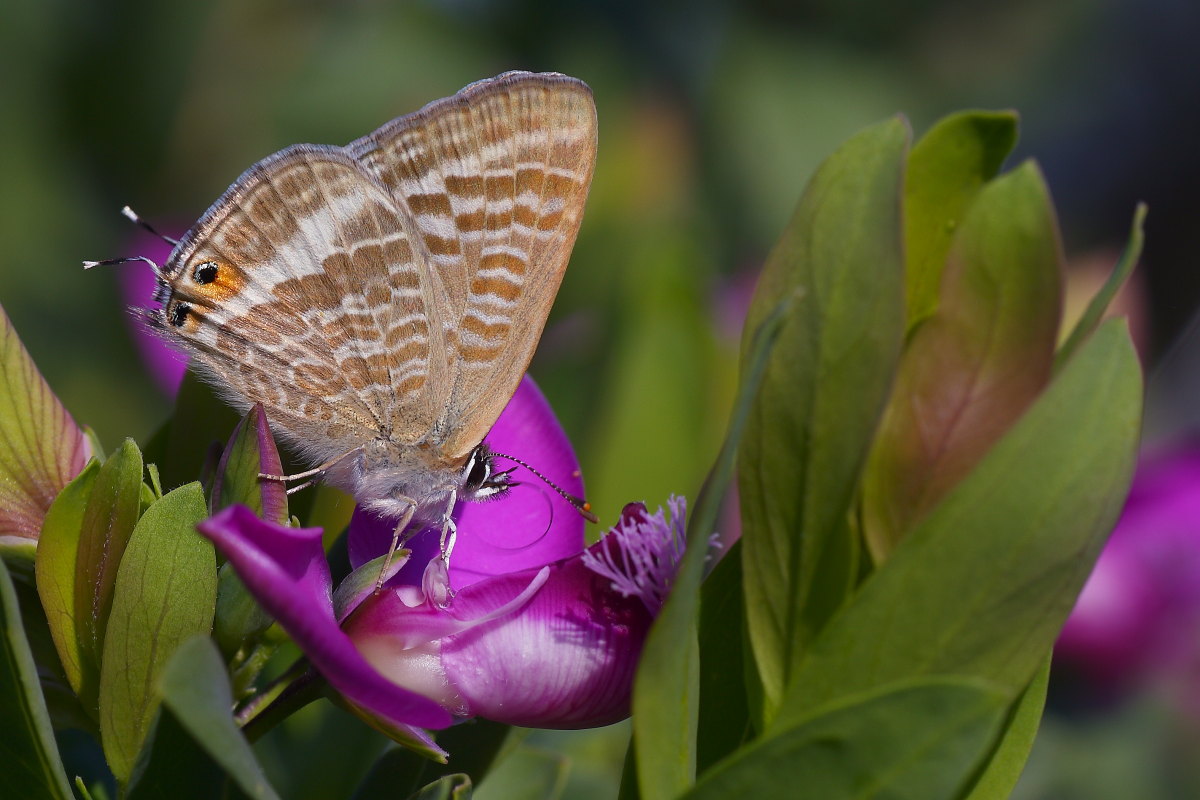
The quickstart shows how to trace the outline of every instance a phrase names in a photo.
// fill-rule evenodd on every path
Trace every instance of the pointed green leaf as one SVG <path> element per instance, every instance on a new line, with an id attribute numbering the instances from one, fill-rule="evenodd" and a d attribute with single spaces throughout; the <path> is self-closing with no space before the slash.
<path id="1" fill-rule="evenodd" d="M 774 346 L 797 300 L 795 291 L 778 300 L 774 309 L 757 327 L 747 351 L 745 370 L 725 442 L 688 520 L 687 547 L 669 597 L 647 637 L 636 675 L 632 700 L 637 763 L 649 765 L 637 775 L 641 792 L 646 798 L 675 797 L 694 782 L 696 755 L 696 734 L 699 709 L 699 648 L 697 636 L 697 616 L 701 581 L 720 504 L 731 481 L 739 446 Z"/>
<path id="2" fill-rule="evenodd" d="M 206 636 L 196 636 L 180 644 L 158 679 L 163 705 L 252 800 L 274 800 L 278 797 L 269 784 L 248 743 L 231 716 L 233 700 L 223 662 L 214 644 Z"/>
<path id="3" fill-rule="evenodd" d="M 902 173 L 908 139 L 907 125 L 898 117 L 864 130 L 840 148 L 814 175 L 788 228 L 768 260 L 747 319 L 747 331 L 753 331 L 782 297 L 802 292 L 780 335 L 747 426 L 737 464 L 743 527 L 743 566 L 749 639 L 765 693 L 766 719 L 770 717 L 811 639 L 850 592 L 856 578 L 852 539 L 846 522 L 875 424 L 886 400 L 904 334 L 903 266 L 900 203 Z"/>
<path id="4" fill-rule="evenodd" d="M 1017 116 L 1012 112 L 963 111 L 943 118 L 914 145 L 909 158 L 905 194 L 906 287 L 909 329 L 913 327 L 936 309 L 942 273 L 952 237 L 979 189 L 996 174 L 1015 144 L 1017 136 Z"/>
<path id="5" fill-rule="evenodd" d="M 46 511 L 58 493 L 85 465 L 91 454 L 90 443 L 42 377 L 17 335 L 6 313 L 0 307 L 0 543 L 5 543 L 11 538 L 32 540 L 37 537 Z"/>
<path id="6" fill-rule="evenodd" d="M 4 720 L 5 732 L 0 738 L 0 761 L 4 766 L 4 791 L 6 796 L 36 799 L 72 800 L 73 796 L 60 759 L 39 683 L 36 667 L 26 639 L 15 588 L 6 567 L 0 561 L 0 603 L 3 616 L 3 656 L 0 660 L 0 720 Z"/>
<path id="7" fill-rule="evenodd" d="M 953 239 L 943 275 L 938 309 L 913 332 L 903 355 L 894 390 L 875 443 L 864 480 L 863 522 L 865 535 L 876 561 L 881 562 L 894 547 L 980 459 L 1042 391 L 1051 374 L 1061 309 L 1062 268 L 1057 226 L 1048 192 L 1036 165 L 1028 162 L 980 189 Z"/>
<path id="8" fill-rule="evenodd" d="M 216 587 L 215 554 L 212 543 L 195 532 L 195 525 L 208 516 L 200 483 L 190 483 L 167 494 L 147 510 L 132 533 L 118 573 L 104 644 L 99 697 L 100 725 L 106 760 L 120 783 L 128 782 L 159 705 L 156 682 L 169 658 L 186 638 L 211 631 L 215 605 Z"/>
<path id="9" fill-rule="evenodd" d="M 76 619 L 76 563 L 85 510 L 100 469 L 94 460 L 59 493 L 46 514 L 39 540 L 39 554 L 35 565 L 37 590 L 64 673 L 74 691 L 79 694 L 83 683 L 82 664 Z"/>
<path id="10" fill-rule="evenodd" d="M 143 464 L 140 452 L 132 440 L 127 439 L 105 462 L 98 472 L 84 512 L 75 563 L 74 620 L 78 642 L 81 684 L 78 693 L 84 706 L 94 717 L 97 712 L 101 658 L 106 628 L 112 604 L 113 589 L 120 563 L 141 510 Z"/>
<path id="11" fill-rule="evenodd" d="M 1148 207 L 1143 203 L 1139 203 L 1136 208 L 1128 242 L 1109 278 L 1093 298 L 1057 354 L 1056 368 L 1068 360 L 1084 339 L 1092 333 L 1102 320 L 1111 303 L 1128 279 L 1140 258 L 1144 242 L 1143 226 Z"/>
<path id="12" fill-rule="evenodd" d="M 1041 668 L 1016 702 L 1005 725 L 1003 733 L 983 772 L 975 782 L 965 800 L 1005 800 L 1011 796 L 1022 773 L 1039 728 L 1047 693 L 1052 658 L 1048 654 Z"/>
<path id="13" fill-rule="evenodd" d="M 778 726 L 706 774 L 686 798 L 690 800 L 725 800 L 729 798 L 810 797 L 832 800 L 884 797 L 900 800 L 953 800 L 987 751 L 1005 714 L 1006 696 L 985 685 L 963 680 L 946 679 L 889 687 L 867 695 L 845 699 L 784 727 Z"/>
<path id="14" fill-rule="evenodd" d="M 1141 410 L 1140 367 L 1123 321 L 1114 320 L 1101 326 L 1052 382 L 1049 388 L 963 482 L 898 546 L 891 558 L 862 585 L 852 602 L 828 625 L 797 672 L 780 717 L 798 719 L 825 703 L 898 680 L 925 675 L 973 675 L 1010 690 L 1012 699 L 1026 687 L 1053 643 L 1120 512 L 1129 484 L 1137 450 Z"/>

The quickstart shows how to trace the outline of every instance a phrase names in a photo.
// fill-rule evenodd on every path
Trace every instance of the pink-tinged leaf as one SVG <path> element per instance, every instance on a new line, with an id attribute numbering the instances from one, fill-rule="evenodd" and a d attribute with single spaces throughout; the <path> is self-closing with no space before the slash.
<path id="1" fill-rule="evenodd" d="M 265 411 L 261 404 L 256 404 L 237 425 L 221 457 L 212 494 L 211 511 L 239 504 L 248 506 L 262 518 L 286 525 L 289 518 L 286 489 L 282 482 L 259 479 L 260 474 L 282 475 L 283 471 L 279 454 L 269 427 Z"/>
<path id="2" fill-rule="evenodd" d="M 38 371 L 4 311 L 0 307 L 0 541 L 13 537 L 35 540 L 39 534 L 45 513 L 61 489 L 83 468 L 91 454 L 89 442 Z"/>
<path id="3" fill-rule="evenodd" d="M 1040 394 L 1051 376 L 1062 301 L 1061 249 L 1052 204 L 1037 166 L 1028 163 L 986 185 L 969 210 L 952 243 L 943 275 L 938 310 L 913 332 L 902 360 L 893 394 L 876 441 L 864 483 L 864 521 L 866 537 L 878 562 L 962 479 Z"/>

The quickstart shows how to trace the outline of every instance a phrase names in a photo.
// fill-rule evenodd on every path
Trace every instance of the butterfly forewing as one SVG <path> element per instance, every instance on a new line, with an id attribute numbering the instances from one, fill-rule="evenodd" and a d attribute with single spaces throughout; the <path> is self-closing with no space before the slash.
<path id="1" fill-rule="evenodd" d="M 190 347 L 199 363 L 242 403 L 262 402 L 281 432 L 315 458 L 327 461 L 375 439 L 423 450 L 432 468 L 450 469 L 483 439 L 517 386 L 535 348 L 563 274 L 580 220 L 595 157 L 595 111 L 587 85 L 564 76 L 515 73 L 483 82 L 391 123 L 346 147 L 298 145 L 271 156 L 248 170 L 186 235 L 163 269 L 168 286 L 158 326 Z"/>

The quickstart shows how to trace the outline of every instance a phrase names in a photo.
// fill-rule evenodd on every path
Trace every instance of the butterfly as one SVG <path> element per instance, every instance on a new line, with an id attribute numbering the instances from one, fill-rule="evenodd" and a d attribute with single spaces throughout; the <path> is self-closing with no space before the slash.
<path id="1" fill-rule="evenodd" d="M 351 493 L 359 504 L 398 521 L 396 536 L 413 521 L 442 523 L 443 553 L 455 503 L 499 497 L 514 485 L 483 442 L 529 365 L 564 273 L 579 228 L 595 162 L 597 130 L 595 105 L 586 83 L 557 73 L 510 72 L 469 86 L 342 147 L 304 144 L 289 147 L 250 166 L 183 237 L 159 271 L 158 308 L 146 311 L 151 325 L 190 354 L 193 367 L 217 386 L 236 408 L 262 403 L 275 433 L 316 466 L 307 472 L 275 479 L 320 478 Z M 588 517 L 587 504 L 560 491 Z"/>

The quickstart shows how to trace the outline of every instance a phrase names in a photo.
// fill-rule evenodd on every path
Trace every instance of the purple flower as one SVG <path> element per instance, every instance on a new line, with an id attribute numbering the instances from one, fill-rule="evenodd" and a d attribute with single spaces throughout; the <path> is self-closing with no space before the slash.
<path id="1" fill-rule="evenodd" d="M 1063 630 L 1055 649 L 1056 664 L 1083 676 L 1101 690 L 1112 692 L 1149 679 L 1195 683 L 1193 675 L 1200 664 L 1200 648 L 1196 644 L 1196 631 L 1200 629 L 1200 448 L 1190 445 L 1142 460 L 1123 514 Z M 1200 698 L 1200 685 L 1188 689 Z"/>
<path id="2" fill-rule="evenodd" d="M 495 503 L 464 508 L 457 517 L 458 541 L 448 572 L 438 554 L 436 529 L 417 536 L 412 554 L 380 594 L 372 591 L 391 535 L 391 524 L 360 513 L 352 524 L 350 547 L 356 571 L 333 594 L 318 529 L 290 529 L 260 520 L 242 506 L 225 510 L 199 527 L 224 553 L 260 603 L 287 630 L 330 684 L 357 712 L 418 749 L 441 754 L 423 728 L 439 728 L 475 715 L 515 725 L 568 728 L 603 725 L 627 717 L 633 676 L 644 638 L 669 588 L 683 547 L 684 502 L 672 500 L 670 521 L 639 504 L 627 506 L 615 530 L 585 551 L 580 518 L 572 507 L 541 483 L 515 473 L 525 484 Z M 582 489 L 574 454 L 543 397 L 527 378 L 486 440 L 492 448 L 520 455 L 573 493 Z"/>

